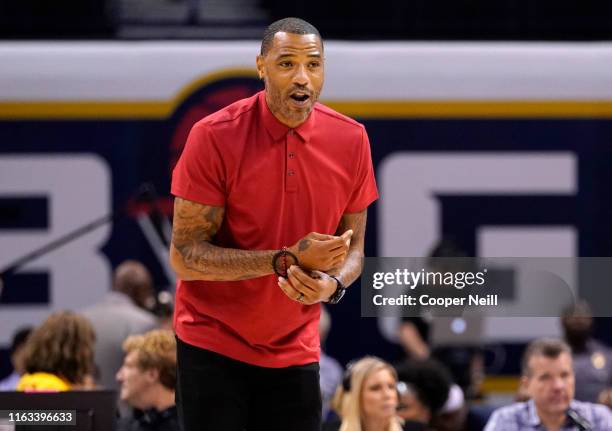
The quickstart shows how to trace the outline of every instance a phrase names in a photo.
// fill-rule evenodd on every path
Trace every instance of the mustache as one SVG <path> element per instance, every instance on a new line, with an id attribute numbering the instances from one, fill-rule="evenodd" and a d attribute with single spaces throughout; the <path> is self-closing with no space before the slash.
<path id="1" fill-rule="evenodd" d="M 293 86 L 288 92 L 288 94 L 291 94 L 295 92 L 300 92 L 310 95 L 308 96 L 312 96 L 315 93 L 307 87 L 303 86 Z"/>

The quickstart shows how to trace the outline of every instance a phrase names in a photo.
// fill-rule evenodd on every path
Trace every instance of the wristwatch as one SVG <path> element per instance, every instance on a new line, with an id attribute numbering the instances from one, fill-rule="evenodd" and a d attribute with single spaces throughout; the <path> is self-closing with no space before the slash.
<path id="1" fill-rule="evenodd" d="M 335 291 L 330 297 L 327 302 L 328 304 L 332 304 L 333 305 L 338 304 L 345 294 L 347 288 L 346 287 L 337 277 L 333 276 L 329 276 L 334 279 L 337 283 L 337 287 Z"/>

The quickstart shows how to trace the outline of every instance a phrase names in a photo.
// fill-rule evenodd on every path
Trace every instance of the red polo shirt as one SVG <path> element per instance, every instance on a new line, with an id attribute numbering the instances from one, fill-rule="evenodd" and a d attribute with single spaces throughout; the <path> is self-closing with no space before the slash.
<path id="1" fill-rule="evenodd" d="M 176 196 L 202 204 L 225 207 L 225 218 L 215 238 L 215 244 L 222 247 L 250 250 L 276 250 L 293 244 L 311 231 L 334 234 L 343 213 L 361 212 L 378 197 L 367 134 L 362 125 L 320 104 L 316 104 L 307 121 L 291 130 L 275 118 L 267 106 L 264 91 L 251 97 L 241 100 L 201 120 L 193 126 L 183 152 L 173 173 L 172 193 Z M 177 335 L 183 341 L 247 363 L 267 367 L 285 367 L 318 361 L 320 351 L 318 328 L 320 307 L 302 305 L 288 298 L 277 285 L 277 276 L 272 275 L 243 281 L 178 281 L 174 322 Z"/>

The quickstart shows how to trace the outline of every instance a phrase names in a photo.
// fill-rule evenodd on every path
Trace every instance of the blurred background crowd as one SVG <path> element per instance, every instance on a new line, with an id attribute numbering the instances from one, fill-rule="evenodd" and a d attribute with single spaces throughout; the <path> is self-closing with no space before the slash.
<path id="1" fill-rule="evenodd" d="M 325 352 L 327 338 L 333 326 L 330 314 L 323 307 L 320 323 L 321 345 L 320 378 L 324 423 L 323 430 L 417 430 L 466 431 L 483 430 L 495 409 L 514 401 L 534 401 L 537 405 L 562 394 L 556 403 L 566 409 L 576 400 L 598 404 L 607 410 L 612 406 L 612 349 L 592 337 L 594 321 L 587 304 L 581 302 L 567 307 L 559 322 L 564 334 L 562 339 L 537 339 L 529 345 L 522 359 L 520 378 L 509 397 L 503 401 L 490 396 L 483 385 L 485 373 L 482 350 L 477 346 L 430 346 L 428 323 L 420 318 L 404 318 L 399 330 L 403 355 L 391 361 L 374 356 L 356 357 L 345 366 Z M 176 344 L 171 322 L 172 298 L 165 292 L 155 295 L 151 274 L 142 263 L 132 260 L 121 263 L 115 270 L 112 288 L 102 300 L 83 309 L 51 313 L 39 326 L 21 328 L 14 334 L 10 350 L 11 373 L 0 382 L 0 390 L 34 392 L 116 390 L 119 394 L 117 408 L 117 430 L 179 430 L 175 403 L 176 367 Z M 549 368 L 534 359 L 563 361 L 571 377 L 560 377 L 555 374 L 564 368 Z M 535 388 L 538 374 L 553 373 L 542 388 Z"/>

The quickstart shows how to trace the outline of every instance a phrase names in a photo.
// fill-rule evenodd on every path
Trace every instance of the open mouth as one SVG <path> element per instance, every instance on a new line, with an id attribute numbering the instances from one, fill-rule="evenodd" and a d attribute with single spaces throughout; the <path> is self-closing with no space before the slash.
<path id="1" fill-rule="evenodd" d="M 309 94 L 296 92 L 291 94 L 290 97 L 297 102 L 298 102 L 302 103 L 307 101 L 308 100 L 310 96 L 308 95 Z"/>

